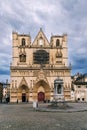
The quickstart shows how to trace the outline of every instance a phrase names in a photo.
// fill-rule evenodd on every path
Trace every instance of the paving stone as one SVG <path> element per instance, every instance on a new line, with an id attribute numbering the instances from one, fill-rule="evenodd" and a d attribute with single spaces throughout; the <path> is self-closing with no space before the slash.
<path id="1" fill-rule="evenodd" d="M 32 104 L 0 104 L 0 130 L 87 130 L 87 111 L 74 112 L 70 113 L 50 112 L 44 112 L 34 111 L 32 107 Z M 74 106 L 77 110 L 79 107 L 84 108 L 82 107 L 86 108 L 87 106 L 87 104 L 85 103 L 83 104 L 72 104 L 70 105 Z M 45 107 L 48 105 L 46 104 L 39 104 L 39 107 Z"/>

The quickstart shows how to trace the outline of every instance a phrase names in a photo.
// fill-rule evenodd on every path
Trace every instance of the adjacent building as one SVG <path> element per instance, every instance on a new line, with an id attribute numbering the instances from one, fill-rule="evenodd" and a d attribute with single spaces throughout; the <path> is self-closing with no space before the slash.
<path id="1" fill-rule="evenodd" d="M 3 84 L 3 100 L 1 101 L 5 102 L 9 102 L 10 100 L 10 82 L 9 84 L 8 79 L 5 84 L 5 82 L 1 84 Z"/>
<path id="2" fill-rule="evenodd" d="M 71 66 L 68 65 L 68 53 L 67 38 L 67 34 L 59 35 L 52 35 L 49 42 L 48 40 L 41 28 L 40 30 L 35 38 L 33 42 L 32 43 L 31 37 L 30 35 L 24 34 L 18 34 L 17 32 L 13 32 L 12 35 L 12 63 L 10 67 L 11 76 L 10 95 L 10 101 L 13 102 L 22 102 L 31 101 L 31 102 L 35 100 L 42 101 L 48 101 L 53 100 L 54 91 L 55 91 L 57 96 L 60 98 L 64 97 L 64 100 L 69 101 L 71 100 Z M 57 84 L 54 83 L 57 82 Z"/>
<path id="3" fill-rule="evenodd" d="M 75 91 L 73 91 L 75 95 L 74 94 L 75 101 L 81 101 L 82 102 L 87 101 L 87 74 L 78 74 L 80 75 L 75 75 L 73 78 L 73 82 L 72 82 L 74 90 Z"/>

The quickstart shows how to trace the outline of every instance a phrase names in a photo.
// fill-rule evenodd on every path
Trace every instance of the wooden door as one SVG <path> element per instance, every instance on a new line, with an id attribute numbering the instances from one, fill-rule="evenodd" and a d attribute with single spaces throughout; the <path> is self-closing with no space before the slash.
<path id="1" fill-rule="evenodd" d="M 44 92 L 39 92 L 38 95 L 38 101 L 44 101 L 45 100 L 45 96 Z"/>

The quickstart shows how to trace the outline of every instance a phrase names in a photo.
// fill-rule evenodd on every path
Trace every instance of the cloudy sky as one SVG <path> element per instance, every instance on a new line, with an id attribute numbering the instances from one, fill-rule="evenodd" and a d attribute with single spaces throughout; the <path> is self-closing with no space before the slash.
<path id="1" fill-rule="evenodd" d="M 0 82 L 10 78 L 10 64 L 12 60 L 12 35 L 12 31 L 16 31 L 20 33 L 30 34 L 33 42 L 33 40 L 37 34 L 41 26 L 49 41 L 52 32 L 53 35 L 58 34 L 60 35 L 64 33 L 68 33 L 68 49 L 69 61 L 72 65 L 72 75 L 78 73 L 78 72 L 82 73 L 86 73 L 87 71 L 87 0 L 0 0 Z"/>

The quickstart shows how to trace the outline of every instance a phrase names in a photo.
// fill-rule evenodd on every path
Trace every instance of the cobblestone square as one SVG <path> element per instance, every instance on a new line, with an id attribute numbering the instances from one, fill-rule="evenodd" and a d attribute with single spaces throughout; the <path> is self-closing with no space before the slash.
<path id="1" fill-rule="evenodd" d="M 0 104 L 0 130 L 87 130 L 87 111 L 77 112 L 65 112 L 67 113 L 61 112 L 44 112 L 34 111 L 32 107 L 32 104 L 28 104 L 29 103 L 25 104 Z M 86 103 L 82 104 L 86 107 L 87 106 Z M 44 105 L 43 103 L 42 107 Z M 79 103 L 78 106 L 80 105 Z"/>

